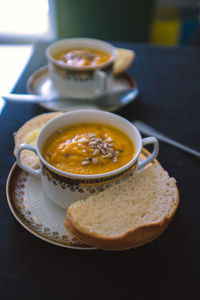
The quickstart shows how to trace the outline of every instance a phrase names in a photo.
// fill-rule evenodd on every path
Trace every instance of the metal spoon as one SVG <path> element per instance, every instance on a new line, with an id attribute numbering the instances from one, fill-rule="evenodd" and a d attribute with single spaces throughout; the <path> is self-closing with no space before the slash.
<path id="1" fill-rule="evenodd" d="M 138 94 L 138 89 L 136 88 L 128 88 L 120 91 L 110 92 L 106 92 L 92 99 L 82 99 L 70 98 L 59 96 L 40 95 L 26 94 L 11 94 L 4 96 L 1 97 L 8 102 L 27 103 L 36 103 L 49 102 L 56 101 L 61 102 L 63 101 L 68 103 L 66 104 L 74 104 L 78 105 L 89 104 L 93 103 L 97 106 L 102 109 L 106 109 L 111 110 L 118 109 L 132 101 Z"/>
<path id="2" fill-rule="evenodd" d="M 137 127 L 140 132 L 148 135 L 152 135 L 159 139 L 159 140 L 182 150 L 200 158 L 200 152 L 197 151 L 192 149 L 191 148 L 184 145 L 169 138 L 164 135 L 158 131 L 146 124 L 140 121 L 136 121 L 132 123 Z"/>

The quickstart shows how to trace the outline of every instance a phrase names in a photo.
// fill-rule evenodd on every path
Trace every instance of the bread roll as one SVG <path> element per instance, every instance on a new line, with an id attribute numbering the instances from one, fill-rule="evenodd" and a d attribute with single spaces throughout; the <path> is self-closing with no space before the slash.
<path id="1" fill-rule="evenodd" d="M 130 66 L 133 61 L 135 57 L 135 52 L 131 50 L 127 49 L 119 48 L 117 50 L 117 57 L 114 63 L 114 67 L 113 71 L 114 75 L 118 75 L 123 72 Z"/>
<path id="2" fill-rule="evenodd" d="M 81 200 L 74 203 L 68 208 L 66 221 L 64 223 L 67 230 L 84 243 L 98 248 L 110 250 L 119 250 L 137 247 L 152 241 L 160 235 L 166 228 L 172 219 L 177 209 L 179 202 L 179 195 L 175 180 L 174 178 L 170 178 L 167 172 L 161 166 L 157 163 L 119 183 L 112 186 L 96 195 L 91 196 L 85 200 Z"/>
<path id="3" fill-rule="evenodd" d="M 16 133 L 14 137 L 15 145 L 14 150 L 14 154 L 16 157 L 17 148 L 18 150 L 19 145 L 24 143 L 28 144 L 35 145 L 37 138 L 38 135 L 43 126 L 50 120 L 62 114 L 62 112 L 54 112 L 52 113 L 45 113 L 37 116 L 31 119 L 24 124 Z M 40 164 L 38 156 L 31 151 L 27 150 L 23 150 L 21 154 L 21 161 L 26 165 L 34 169 L 38 169 L 40 166 Z"/>

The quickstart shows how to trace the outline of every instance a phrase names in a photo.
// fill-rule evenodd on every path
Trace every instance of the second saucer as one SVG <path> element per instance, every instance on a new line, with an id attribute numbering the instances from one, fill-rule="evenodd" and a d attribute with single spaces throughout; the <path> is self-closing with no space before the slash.
<path id="1" fill-rule="evenodd" d="M 57 101 L 44 103 L 40 103 L 41 106 L 49 110 L 54 111 L 69 111 L 79 109 L 103 109 L 107 111 L 114 111 L 120 108 L 125 106 L 135 100 L 138 95 L 138 90 L 137 85 L 135 81 L 131 76 L 124 72 L 123 74 L 110 78 L 108 85 L 108 92 L 109 94 L 122 91 L 128 88 L 134 89 L 130 96 L 126 101 L 123 100 L 118 103 L 113 103 L 113 101 L 108 105 L 104 108 L 95 101 L 87 101 L 76 99 L 70 99 L 65 102 L 61 101 Z M 27 84 L 27 91 L 31 94 L 48 96 L 49 95 L 58 97 L 59 93 L 54 87 L 50 77 L 48 67 L 44 66 L 32 74 L 29 78 Z"/>

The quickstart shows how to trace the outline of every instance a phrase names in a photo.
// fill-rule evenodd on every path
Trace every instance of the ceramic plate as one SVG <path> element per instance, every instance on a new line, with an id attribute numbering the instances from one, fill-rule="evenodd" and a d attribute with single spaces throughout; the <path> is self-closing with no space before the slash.
<path id="1" fill-rule="evenodd" d="M 38 70 L 30 76 L 27 83 L 27 87 L 28 93 L 32 94 L 41 95 L 46 95 L 57 96 L 59 92 L 55 90 L 49 75 L 48 67 L 44 66 Z M 107 105 L 105 110 L 109 111 L 113 111 L 126 105 L 135 100 L 138 94 L 138 89 L 135 80 L 131 76 L 126 73 L 124 73 L 119 76 L 113 77 L 109 80 L 108 87 L 108 92 L 119 92 L 125 89 L 129 88 L 133 88 L 134 92 L 128 101 L 120 103 L 118 107 L 114 106 L 107 107 Z M 69 111 L 77 109 L 103 109 L 94 101 L 90 101 L 84 104 L 84 100 L 78 101 L 77 102 L 75 98 L 74 101 L 65 102 L 61 101 L 50 102 L 46 103 L 40 103 L 41 106 L 49 110 L 54 111 Z"/>
<path id="2" fill-rule="evenodd" d="M 68 248 L 90 250 L 96 249 L 82 243 L 67 232 L 63 224 L 66 217 L 66 210 L 61 208 L 50 201 L 45 195 L 43 191 L 40 179 L 31 175 L 20 169 L 16 163 L 15 163 L 12 168 L 8 177 L 7 184 L 7 199 L 11 211 L 20 224 L 32 234 L 45 241 L 56 245 Z M 139 159 L 142 160 L 146 158 L 149 154 L 148 150 L 143 149 Z M 153 163 L 157 163 L 156 159 Z"/>

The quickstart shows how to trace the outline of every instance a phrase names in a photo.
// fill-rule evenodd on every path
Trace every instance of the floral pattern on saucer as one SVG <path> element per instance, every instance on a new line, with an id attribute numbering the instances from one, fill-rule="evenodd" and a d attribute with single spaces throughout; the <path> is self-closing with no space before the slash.
<path id="1" fill-rule="evenodd" d="M 48 200 L 43 191 L 40 179 L 34 177 L 25 172 L 18 167 L 15 163 L 9 176 L 7 187 L 7 193 L 8 203 L 12 212 L 18 221 L 30 232 L 40 238 L 51 243 L 64 247 L 80 249 L 94 249 L 82 243 L 77 239 L 65 230 L 63 223 L 65 219 L 66 211 Z"/>

